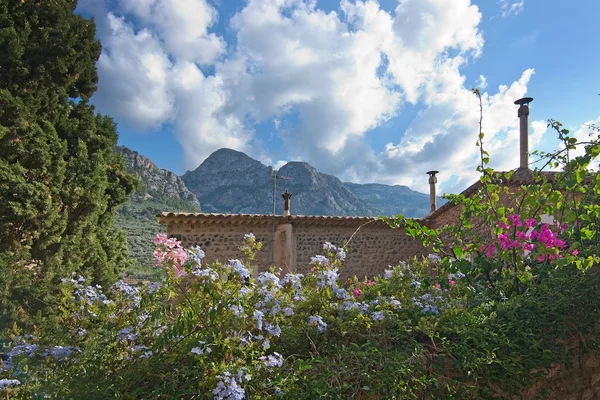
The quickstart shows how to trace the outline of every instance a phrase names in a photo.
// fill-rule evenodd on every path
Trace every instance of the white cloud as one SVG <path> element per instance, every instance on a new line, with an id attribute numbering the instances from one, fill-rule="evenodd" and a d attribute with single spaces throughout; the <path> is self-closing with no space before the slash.
<path id="1" fill-rule="evenodd" d="M 484 89 L 488 87 L 487 79 L 484 75 L 480 75 L 479 78 L 477 85 L 478 88 L 480 89 Z"/>
<path id="2" fill-rule="evenodd" d="M 440 169 L 441 190 L 463 188 L 475 179 L 478 108 L 476 99 L 465 86 L 465 78 L 461 70 L 472 58 L 481 56 L 484 40 L 479 28 L 482 13 L 468 0 L 402 0 L 393 12 L 384 11 L 375 0 L 341 0 L 339 11 L 326 12 L 318 8 L 316 0 L 251 0 L 227 23 L 238 40 L 228 48 L 224 40 L 209 31 L 218 19 L 218 12 L 205 0 L 121 0 L 116 9 L 108 11 L 103 0 L 81 0 L 80 9 L 95 14 L 104 51 L 99 62 L 100 88 L 94 100 L 102 109 L 128 125 L 144 130 L 170 123 L 184 150 L 183 168 L 194 168 L 220 146 L 238 149 L 276 166 L 280 158 L 308 161 L 324 172 L 334 174 L 345 180 L 402 183 L 426 190 L 425 170 Z M 498 167 L 513 168 L 519 156 L 514 147 L 518 142 L 516 108 L 512 102 L 526 93 L 533 70 L 526 70 L 517 81 L 499 87 L 495 93 L 483 93 L 486 142 Z M 404 103 L 423 104 L 423 109 L 406 130 L 380 152 L 374 151 L 363 138 L 368 132 L 402 112 Z M 288 154 L 269 154 L 253 133 L 253 122 L 272 121 Z M 533 125 L 532 143 L 541 140 L 542 131 Z M 292 114 L 297 125 L 291 125 L 286 117 Z M 480 76 L 480 88 L 485 86 L 485 77 Z M 202 71 L 209 66 L 211 75 Z"/>
<path id="3" fill-rule="evenodd" d="M 574 132 L 570 135 L 575 138 L 576 138 L 578 142 L 583 142 L 583 143 L 591 141 L 593 139 L 598 139 L 599 135 L 600 123 L 600 116 L 595 120 L 591 120 L 584 123 Z M 570 157 L 572 158 L 583 155 L 585 152 L 584 146 L 580 145 L 574 150 L 570 152 Z M 596 171 L 598 168 L 597 161 L 592 166 Z"/>
<path id="4" fill-rule="evenodd" d="M 499 0 L 500 8 L 500 13 L 503 18 L 506 18 L 511 16 L 515 16 L 521 13 L 524 9 L 525 1 L 523 0 Z"/>

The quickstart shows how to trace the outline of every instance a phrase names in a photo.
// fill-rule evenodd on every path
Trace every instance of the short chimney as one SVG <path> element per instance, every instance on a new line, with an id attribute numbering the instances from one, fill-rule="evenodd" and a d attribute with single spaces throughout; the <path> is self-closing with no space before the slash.
<path id="1" fill-rule="evenodd" d="M 430 195 L 430 208 L 431 206 L 430 212 L 432 212 L 436 211 L 437 207 L 436 202 L 436 187 L 437 179 L 436 174 L 440 172 L 438 171 L 428 171 L 427 174 L 429 175 Z"/>
<path id="2" fill-rule="evenodd" d="M 519 106 L 518 112 L 518 116 L 520 120 L 520 169 L 529 169 L 528 152 L 529 154 L 528 145 L 528 125 L 529 107 L 529 103 L 533 101 L 533 98 L 529 97 L 525 97 L 515 101 L 514 104 Z"/>
<path id="3" fill-rule="evenodd" d="M 284 200 L 284 205 L 283 216 L 290 216 L 290 200 L 292 196 L 292 193 L 291 193 L 286 189 L 282 196 Z"/>

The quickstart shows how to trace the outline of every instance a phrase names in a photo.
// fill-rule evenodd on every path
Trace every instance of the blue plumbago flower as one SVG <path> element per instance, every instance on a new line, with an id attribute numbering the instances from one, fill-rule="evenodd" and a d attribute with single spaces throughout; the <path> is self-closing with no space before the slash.
<path id="1" fill-rule="evenodd" d="M 329 242 L 325 242 L 323 245 L 323 249 L 326 250 L 333 251 L 331 252 L 336 252 L 338 248 L 336 246 Z"/>
<path id="2" fill-rule="evenodd" d="M 435 254 L 430 254 L 426 257 L 434 262 L 440 261 L 441 259 L 439 255 Z"/>
<path id="3" fill-rule="evenodd" d="M 387 269 L 384 272 L 384 278 L 387 279 L 391 279 L 393 277 L 393 273 L 394 273 L 393 269 Z M 389 267 L 391 268 L 391 266 Z"/>
<path id="4" fill-rule="evenodd" d="M 422 295 L 417 299 L 413 298 L 413 303 L 421 309 L 422 314 L 430 313 L 434 314 L 438 314 L 439 311 L 435 301 L 441 299 L 441 297 L 433 297 L 430 293 L 426 293 Z"/>
<path id="5" fill-rule="evenodd" d="M 278 324 L 272 325 L 274 324 L 268 324 L 265 326 L 265 330 L 272 335 L 278 337 L 280 337 L 281 333 L 281 330 Z"/>
<path id="6" fill-rule="evenodd" d="M 218 276 L 218 275 L 215 271 L 210 268 L 202 268 L 198 265 L 193 267 L 191 272 L 194 276 L 198 278 L 203 277 L 208 277 L 213 281 L 217 280 Z"/>
<path id="7" fill-rule="evenodd" d="M 351 311 L 358 310 L 359 308 L 359 303 L 352 301 L 346 301 L 340 305 L 340 310 L 345 311 Z"/>
<path id="8" fill-rule="evenodd" d="M 328 266 L 329 264 L 329 259 L 326 257 L 322 255 L 317 255 L 313 257 L 311 257 L 310 265 L 317 265 Z"/>
<path id="9" fill-rule="evenodd" d="M 216 387 L 213 391 L 214 399 L 217 400 L 243 400 L 245 397 L 245 392 L 236 379 L 228 372 L 224 372 L 223 375 L 217 376 L 220 381 L 218 382 Z"/>
<path id="10" fill-rule="evenodd" d="M 335 288 L 334 291 L 335 294 L 338 299 L 346 300 L 350 297 L 346 290 L 342 288 Z"/>
<path id="11" fill-rule="evenodd" d="M 327 324 L 322 320 L 321 316 L 315 315 L 317 316 L 310 316 L 309 319 L 309 325 L 312 326 L 316 326 L 318 331 L 321 332 L 325 332 L 327 328 Z"/>
<path id="12" fill-rule="evenodd" d="M 243 317 L 245 316 L 243 307 L 239 305 L 230 305 L 229 304 L 228 309 L 233 312 L 236 317 Z"/>
<path id="13" fill-rule="evenodd" d="M 271 284 L 277 287 L 280 287 L 280 280 L 277 276 L 270 272 L 261 272 L 258 276 L 256 281 L 260 284 L 264 286 L 270 283 Z"/>
<path id="14" fill-rule="evenodd" d="M 24 355 L 28 357 L 32 357 L 38 349 L 38 345 L 34 344 L 30 344 L 24 343 L 13 347 L 8 354 L 10 358 L 11 357 L 16 357 Z"/>
<path id="15" fill-rule="evenodd" d="M 138 335 L 133 333 L 133 327 L 128 327 L 121 329 L 117 334 L 117 340 L 120 341 L 124 341 L 126 340 L 133 341 L 137 339 Z"/>
<path id="16" fill-rule="evenodd" d="M 200 341 L 199 342 L 200 346 L 199 347 L 195 347 L 191 349 L 191 353 L 199 355 L 207 354 L 212 352 L 212 349 L 206 345 L 206 342 Z"/>
<path id="17" fill-rule="evenodd" d="M 236 273 L 238 273 L 241 279 L 244 280 L 250 278 L 250 273 L 248 269 L 244 266 L 240 260 L 236 259 L 231 259 L 233 260 L 229 260 L 229 262 L 228 266 L 233 269 Z"/>
<path id="18" fill-rule="evenodd" d="M 318 281 L 317 284 L 320 288 L 324 288 L 328 286 L 333 289 L 337 289 L 337 280 L 339 276 L 337 267 L 333 269 L 321 271 L 317 276 Z"/>
<path id="19" fill-rule="evenodd" d="M 62 360 L 72 355 L 73 352 L 78 352 L 81 350 L 77 347 L 65 346 L 54 346 L 49 348 L 44 352 L 43 357 L 50 356 L 58 360 Z"/>
<path id="20" fill-rule="evenodd" d="M 265 366 L 266 367 L 270 369 L 277 367 L 281 367 L 283 364 L 283 359 L 282 355 L 276 352 L 275 351 L 272 355 L 259 357 L 259 360 L 262 361 Z"/>
<path id="21" fill-rule="evenodd" d="M 138 327 L 142 327 L 145 321 L 150 318 L 149 312 L 145 311 L 144 312 L 136 317 L 136 318 L 138 321 Z"/>
<path id="22" fill-rule="evenodd" d="M 253 233 L 249 233 L 244 235 L 244 240 L 248 240 L 250 239 L 254 240 L 255 239 L 255 235 Z"/>
<path id="23" fill-rule="evenodd" d="M 153 351 L 147 351 L 145 352 L 141 355 L 138 357 L 142 359 L 147 359 L 153 355 Z"/>
<path id="24" fill-rule="evenodd" d="M 401 309 L 402 308 L 401 305 L 400 301 L 399 301 L 396 299 L 391 299 L 389 302 L 389 304 L 393 307 L 397 309 Z"/>
<path id="25" fill-rule="evenodd" d="M 205 254 L 203 250 L 198 246 L 193 246 L 189 251 L 190 256 L 188 259 L 199 265 L 200 265 L 205 256 Z"/>
<path id="26" fill-rule="evenodd" d="M 417 279 L 413 279 L 413 281 L 411 283 L 412 286 L 418 288 L 421 286 L 421 281 L 420 283 Z"/>
<path id="27" fill-rule="evenodd" d="M 245 286 L 243 287 L 241 287 L 239 291 L 240 295 L 240 296 L 244 296 L 248 294 L 252 293 L 252 289 L 249 288 Z"/>
<path id="28" fill-rule="evenodd" d="M 262 335 L 258 335 L 254 337 L 258 340 L 260 340 L 263 342 L 262 345 L 263 349 L 268 349 L 270 346 L 270 340 Z"/>
<path id="29" fill-rule="evenodd" d="M 428 304 L 424 306 L 421 312 L 423 313 L 421 314 L 431 313 L 435 315 L 437 315 L 439 311 L 436 305 L 432 305 Z"/>
<path id="30" fill-rule="evenodd" d="M 264 313 L 263 312 L 259 310 L 255 310 L 253 314 L 253 316 L 256 321 L 257 329 L 262 331 Z"/>
<path id="31" fill-rule="evenodd" d="M 137 345 L 130 348 L 131 351 L 134 352 L 138 352 L 143 350 L 147 350 L 150 349 L 146 346 L 141 345 Z"/>
<path id="32" fill-rule="evenodd" d="M 85 329 L 79 328 L 78 329 L 77 335 L 79 336 L 83 336 L 87 334 L 87 331 Z"/>
<path id="33" fill-rule="evenodd" d="M 7 389 L 8 388 L 17 386 L 21 384 L 21 383 L 19 380 L 15 379 L 0 379 L 0 391 L 3 391 Z"/>
<path id="34" fill-rule="evenodd" d="M 147 289 L 148 293 L 152 294 L 153 293 L 154 293 L 160 289 L 162 285 L 158 282 L 153 282 L 149 284 L 148 283 Z"/>
<path id="35" fill-rule="evenodd" d="M 345 260 L 346 256 L 346 253 L 344 249 L 343 248 L 339 248 L 337 254 L 337 258 L 340 260 Z"/>
<path id="36" fill-rule="evenodd" d="M 288 317 L 294 315 L 294 312 L 292 308 L 291 307 L 287 307 L 283 309 L 283 314 Z"/>
<path id="37" fill-rule="evenodd" d="M 296 289 L 296 290 L 300 290 L 302 289 L 301 284 L 301 279 L 305 276 L 302 274 L 286 274 L 281 281 L 280 281 L 282 285 L 285 285 L 286 283 L 290 283 L 292 287 Z"/>
<path id="38" fill-rule="evenodd" d="M 366 303 L 362 302 L 360 304 L 359 302 L 359 307 L 361 314 L 364 314 L 368 312 L 369 311 L 369 307 Z"/>
<path id="39" fill-rule="evenodd" d="M 380 321 L 384 319 L 384 313 L 380 311 L 376 311 L 376 312 L 371 313 L 371 318 L 375 321 Z"/>
<path id="40" fill-rule="evenodd" d="M 124 293 L 128 298 L 134 296 L 138 294 L 138 289 L 134 287 L 133 287 L 121 280 L 112 285 L 113 290 L 117 290 Z"/>
<path id="41" fill-rule="evenodd" d="M 165 326 L 161 326 L 156 329 L 155 328 L 154 335 L 157 337 L 161 335 L 167 328 L 166 324 Z"/>

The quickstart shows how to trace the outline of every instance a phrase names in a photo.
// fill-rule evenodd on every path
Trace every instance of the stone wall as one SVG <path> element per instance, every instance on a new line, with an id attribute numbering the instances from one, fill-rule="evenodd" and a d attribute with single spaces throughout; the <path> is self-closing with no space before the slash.
<path id="1" fill-rule="evenodd" d="M 233 223 L 219 224 L 214 221 L 198 219 L 197 221 L 191 221 L 186 218 L 179 218 L 166 223 L 167 234 L 181 240 L 184 247 L 200 246 L 205 253 L 205 262 L 221 261 L 226 262 L 231 259 L 241 259 L 245 256 L 240 249 L 246 233 L 253 233 L 258 241 L 262 242 L 262 248 L 257 254 L 252 266 L 255 272 L 264 270 L 271 264 L 272 256 L 272 224 L 268 221 L 238 221 L 242 223 Z"/>
<path id="2" fill-rule="evenodd" d="M 311 257 L 324 253 L 323 244 L 328 241 L 337 246 L 341 246 L 352 237 L 348 247 L 348 252 L 345 264 L 340 273 L 342 279 L 355 275 L 360 278 L 371 277 L 381 273 L 389 266 L 414 257 L 428 254 L 419 242 L 406 236 L 402 229 L 392 229 L 376 218 L 364 217 L 276 216 L 263 215 L 186 213 L 163 213 L 160 218 L 160 222 L 166 225 L 167 235 L 177 237 L 185 247 L 198 245 L 205 251 L 207 263 L 216 260 L 224 262 L 230 259 L 244 257 L 239 247 L 242 243 L 244 234 L 253 233 L 263 244 L 262 250 L 258 252 L 253 266 L 257 272 L 266 270 L 273 265 L 281 269 L 283 273 L 295 271 L 301 273 L 309 270 Z M 273 222 L 275 222 L 275 238 L 273 242 Z"/>
<path id="3" fill-rule="evenodd" d="M 403 229 L 391 229 L 383 223 L 378 221 L 361 227 L 356 233 L 356 229 L 361 225 L 324 226 L 301 223 L 294 227 L 297 246 L 297 271 L 302 273 L 308 271 L 311 257 L 318 254 L 324 254 L 323 247 L 323 242 L 330 242 L 337 246 L 341 246 L 354 234 L 351 241 L 348 245 L 347 257 L 343 268 L 340 272 L 342 279 L 353 276 L 361 278 L 374 276 L 380 274 L 390 265 L 395 266 L 400 262 L 425 253 L 423 246 L 418 242 L 405 235 Z"/>

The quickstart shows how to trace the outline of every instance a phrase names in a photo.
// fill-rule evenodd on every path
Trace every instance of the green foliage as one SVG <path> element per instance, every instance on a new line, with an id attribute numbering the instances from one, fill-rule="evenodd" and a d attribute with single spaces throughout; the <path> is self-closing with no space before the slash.
<path id="1" fill-rule="evenodd" d="M 166 279 L 160 287 L 154 284 L 133 288 L 119 282 L 104 294 L 98 287 L 86 286 L 85 279 L 64 279 L 59 310 L 61 327 L 40 326 L 32 338 L 17 329 L 9 333 L 11 343 L 7 349 L 12 365 L 0 378 L 20 380 L 21 384 L 10 390 L 11 398 L 29 398 L 33 392 L 60 398 L 102 399 L 107 398 L 243 398 L 280 398 L 284 399 L 345 398 L 423 399 L 428 398 L 487 399 L 516 395 L 544 375 L 538 372 L 559 362 L 568 366 L 574 355 L 573 340 L 585 339 L 588 347 L 597 335 L 600 285 L 597 269 L 583 272 L 571 264 L 555 270 L 542 284 L 532 286 L 528 294 L 498 300 L 494 291 L 480 291 L 465 275 L 440 273 L 439 259 L 434 258 L 401 264 L 370 281 L 352 279 L 343 285 L 336 279 L 338 268 L 343 268 L 344 252 L 326 243 L 326 256 L 315 259 L 312 271 L 304 275 L 289 275 L 282 280 L 268 272 L 247 280 L 249 272 L 241 262 L 201 264 L 203 253 L 196 248 L 183 254 L 177 242 L 164 236 L 158 242 Z M 250 259 L 259 245 L 250 234 L 244 244 Z M 217 395 L 219 387 L 238 391 L 238 396 Z"/>
<path id="2" fill-rule="evenodd" d="M 3 255 L 0 282 L 0 325 L 17 320 L 24 323 L 26 315 L 42 317 L 55 296 L 58 279 L 73 271 L 84 273 L 97 283 L 107 283 L 115 280 L 119 271 L 129 263 L 123 233 L 114 227 L 113 220 L 118 205 L 124 202 L 136 187 L 136 181 L 126 173 L 122 159 L 111 151 L 117 140 L 116 127 L 111 119 L 97 114 L 87 102 L 96 88 L 97 77 L 95 65 L 102 48 L 94 37 L 95 27 L 94 22 L 73 14 L 77 2 L 67 0 L 46 2 L 27 1 L 2 2 L 0 13 L 0 251 Z"/>

